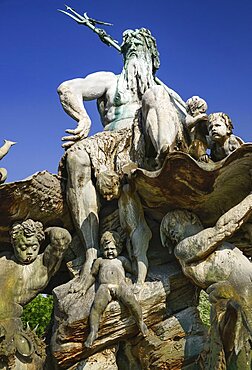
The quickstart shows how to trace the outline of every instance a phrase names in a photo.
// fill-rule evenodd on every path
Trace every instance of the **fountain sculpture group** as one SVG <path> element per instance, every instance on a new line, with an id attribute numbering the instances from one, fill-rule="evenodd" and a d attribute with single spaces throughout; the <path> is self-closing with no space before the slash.
<path id="1" fill-rule="evenodd" d="M 164 369 L 251 369 L 252 311 L 252 265 L 250 260 L 252 237 L 252 146 L 233 134 L 233 125 L 228 115 L 222 112 L 207 114 L 207 102 L 195 95 L 185 103 L 171 88 L 156 84 L 155 73 L 159 67 L 159 58 L 155 40 L 148 29 L 142 29 L 124 31 L 121 49 L 125 64 L 120 75 L 115 75 L 111 72 L 96 72 L 85 77 L 63 82 L 58 88 L 61 104 L 66 112 L 78 122 L 75 130 L 66 130 L 68 135 L 63 137 L 65 152 L 60 164 L 58 175 L 41 172 L 24 181 L 0 185 L 1 206 L 0 225 L 1 252 L 0 347 L 0 369 L 117 369 L 121 370 Z M 54 305 L 53 321 L 47 346 L 28 327 L 25 331 L 21 323 L 22 307 L 39 293 L 51 291 L 53 287 Z M 211 327 L 208 333 L 200 319 L 197 308 L 200 289 L 207 290 L 211 304 Z M 96 100 L 104 130 L 88 138 L 91 122 L 83 103 L 87 100 Z M 0 150 L 2 156 L 6 154 L 12 142 L 7 142 Z M 1 171 L 1 183 L 6 179 L 6 171 Z"/>

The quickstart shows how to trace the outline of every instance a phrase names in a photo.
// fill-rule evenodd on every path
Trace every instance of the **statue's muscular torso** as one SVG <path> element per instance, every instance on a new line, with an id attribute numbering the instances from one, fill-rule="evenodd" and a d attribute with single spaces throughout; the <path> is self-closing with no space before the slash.
<path id="1" fill-rule="evenodd" d="M 23 305 L 27 303 L 37 295 L 38 291 L 44 287 L 48 280 L 48 275 L 46 267 L 43 265 L 42 260 L 43 256 L 39 255 L 35 261 L 27 265 L 23 265 L 16 262 L 11 254 L 0 257 L 0 276 L 2 297 L 0 301 L 0 319 L 15 317 L 18 317 L 22 312 L 20 305 Z"/>
<path id="2" fill-rule="evenodd" d="M 130 91 L 125 88 L 123 91 L 119 91 L 118 84 L 119 77 L 110 72 L 110 80 L 109 86 L 103 96 L 97 99 L 98 108 L 103 125 L 105 130 L 111 131 L 118 130 L 125 128 L 130 128 L 136 115 L 138 111 L 141 106 L 141 103 L 137 97 L 133 95 Z"/>

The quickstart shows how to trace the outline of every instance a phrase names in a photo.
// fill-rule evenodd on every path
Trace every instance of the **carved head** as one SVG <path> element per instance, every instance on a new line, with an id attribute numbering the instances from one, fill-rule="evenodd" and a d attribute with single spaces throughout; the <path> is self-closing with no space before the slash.
<path id="1" fill-rule="evenodd" d="M 209 122 L 208 126 L 209 136 L 212 141 L 217 142 L 221 142 L 227 138 L 232 134 L 233 127 L 232 122 L 230 118 L 227 114 L 220 112 L 216 113 L 210 114 L 208 118 Z"/>
<path id="2" fill-rule="evenodd" d="M 194 117 L 201 113 L 205 113 L 207 111 L 208 107 L 206 101 L 198 96 L 193 96 L 186 101 L 186 109 L 187 113 Z"/>
<path id="3" fill-rule="evenodd" d="M 186 210 L 174 210 L 168 212 L 164 217 L 161 223 L 160 230 L 162 244 L 165 246 L 169 246 L 169 241 L 174 245 L 176 245 L 184 239 L 188 237 L 196 234 L 203 229 L 201 222 L 197 216 L 193 213 Z"/>
<path id="4" fill-rule="evenodd" d="M 37 257 L 39 252 L 40 243 L 45 237 L 42 223 L 38 222 L 29 219 L 22 222 L 16 222 L 12 227 L 10 232 L 12 244 L 14 249 L 14 253 L 17 260 L 23 264 L 29 264 L 34 261 Z"/>
<path id="5" fill-rule="evenodd" d="M 102 234 L 100 245 L 103 254 L 106 259 L 113 259 L 117 257 L 121 252 L 123 247 L 121 241 L 120 242 L 120 237 L 118 233 L 114 231 L 107 231 Z"/>
<path id="6" fill-rule="evenodd" d="M 152 64 L 152 73 L 154 74 L 158 69 L 160 65 L 159 54 L 157 50 L 156 40 L 151 34 L 149 30 L 145 28 L 133 30 L 128 30 L 124 31 L 123 36 L 123 42 L 121 46 L 121 50 L 124 57 L 124 63 L 126 63 L 128 59 L 133 56 L 141 58 L 142 57 L 146 58 L 147 54 L 150 56 L 150 60 Z"/>
<path id="7" fill-rule="evenodd" d="M 113 199 L 117 199 L 120 197 L 121 187 L 120 183 L 120 179 L 116 172 L 111 170 L 107 170 L 109 171 L 105 171 L 98 174 L 97 179 L 96 187 L 99 192 L 103 197 L 105 199 L 109 201 Z"/>

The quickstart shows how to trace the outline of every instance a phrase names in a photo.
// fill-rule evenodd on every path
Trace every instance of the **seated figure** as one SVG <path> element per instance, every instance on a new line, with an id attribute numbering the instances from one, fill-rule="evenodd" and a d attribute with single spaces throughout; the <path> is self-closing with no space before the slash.
<path id="1" fill-rule="evenodd" d="M 214 162 L 222 160 L 243 144 L 242 139 L 232 134 L 233 127 L 232 122 L 230 118 L 227 114 L 220 112 L 208 115 L 208 119 L 209 123 L 208 122 L 209 140 L 210 140 L 211 158 Z"/>
<path id="2" fill-rule="evenodd" d="M 125 306 L 129 308 L 130 312 L 134 317 L 139 328 L 143 336 L 147 335 L 148 331 L 147 327 L 143 321 L 142 310 L 140 305 L 136 299 L 130 286 L 126 284 L 125 270 L 131 272 L 131 264 L 125 257 L 121 256 L 118 257 L 122 249 L 119 235 L 115 232 L 106 231 L 102 236 L 100 246 L 103 256 L 95 260 L 91 270 L 91 274 L 86 277 L 83 288 L 83 294 L 95 283 L 96 277 L 98 274 L 99 287 L 96 293 L 93 305 L 91 309 L 90 318 L 90 333 L 85 343 L 85 347 L 91 347 L 97 336 L 100 318 L 103 312 L 107 306 L 113 299 L 122 302 Z"/>
<path id="3" fill-rule="evenodd" d="M 157 85 L 155 81 L 155 73 L 159 66 L 159 59 L 156 42 L 149 30 L 143 28 L 135 30 L 128 30 L 124 32 L 121 48 L 124 61 L 124 66 L 122 71 L 118 76 L 111 72 L 97 72 L 90 74 L 84 78 L 79 78 L 63 82 L 58 89 L 60 100 L 63 107 L 67 114 L 77 121 L 77 127 L 66 131 L 70 136 L 63 137 L 64 147 L 68 149 L 65 155 L 65 165 L 67 172 L 67 200 L 76 230 L 82 242 L 85 253 L 85 261 L 81 274 L 81 279 L 89 274 L 93 262 L 97 257 L 99 241 L 99 202 L 95 186 L 95 182 L 101 172 L 114 171 L 121 176 L 123 173 L 122 168 L 132 161 L 138 166 L 144 166 L 146 156 L 153 158 L 160 166 L 167 151 L 172 151 L 178 142 L 182 145 L 184 138 L 180 107 L 184 106 L 182 99 L 173 91 Z M 96 99 L 104 131 L 88 138 L 91 122 L 83 102 Z M 152 148 L 149 154 L 147 148 Z"/>
<path id="4" fill-rule="evenodd" d="M 26 370 L 31 368 L 39 370 L 43 369 L 42 353 L 39 357 L 40 349 L 32 333 L 28 331 L 24 331 L 21 319 L 22 311 L 22 307 L 33 299 L 40 292 L 45 288 L 51 278 L 59 268 L 65 251 L 71 241 L 71 237 L 68 231 L 59 227 L 53 227 L 46 229 L 44 234 L 42 223 L 28 219 L 26 221 L 15 223 L 11 230 L 11 239 L 14 250 L 14 254 L 10 252 L 0 254 L 0 274 L 1 288 L 0 311 L 0 369 Z M 49 243 L 42 254 L 38 254 L 41 241 L 45 239 L 45 233 L 48 235 Z"/>

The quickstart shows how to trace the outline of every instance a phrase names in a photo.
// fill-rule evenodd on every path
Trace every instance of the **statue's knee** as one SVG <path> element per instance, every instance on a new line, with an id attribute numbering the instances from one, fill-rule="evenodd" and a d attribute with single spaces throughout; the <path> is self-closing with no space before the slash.
<path id="1" fill-rule="evenodd" d="M 74 150 L 69 149 L 69 153 L 68 151 L 66 160 L 67 162 L 67 167 L 70 171 L 71 169 L 75 170 L 79 168 L 77 167 L 90 166 L 90 159 L 88 153 L 84 150 L 78 150 L 72 151 Z"/>
<path id="2" fill-rule="evenodd" d="M 68 81 L 66 81 L 62 83 L 58 86 L 57 91 L 59 95 L 59 96 L 63 96 L 65 93 L 69 91 L 69 85 Z"/>
<path id="3" fill-rule="evenodd" d="M 148 89 L 143 96 L 143 103 L 151 107 L 155 104 L 161 99 L 167 98 L 169 96 L 163 86 L 156 85 Z"/>

